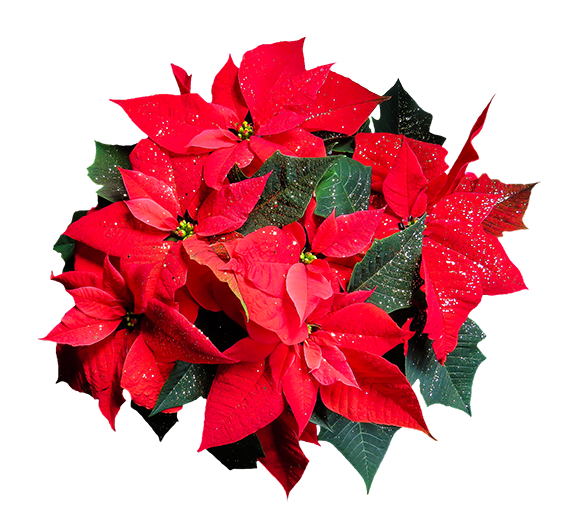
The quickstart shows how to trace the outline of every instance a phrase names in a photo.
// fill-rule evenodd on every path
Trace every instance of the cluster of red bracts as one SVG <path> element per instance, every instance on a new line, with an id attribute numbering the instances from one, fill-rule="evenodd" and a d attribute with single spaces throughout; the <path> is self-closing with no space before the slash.
<path id="1" fill-rule="evenodd" d="M 505 230 L 520 229 L 527 200 L 521 192 L 528 186 L 513 186 L 465 173 L 466 165 L 477 158 L 471 142 L 484 123 L 484 111 L 456 163 L 448 173 L 443 147 L 393 134 L 357 132 L 383 98 L 330 70 L 330 65 L 305 70 L 301 41 L 263 45 L 245 54 L 239 68 L 230 59 L 214 80 L 211 104 L 190 91 L 190 75 L 173 65 L 180 93 L 116 101 L 147 136 L 130 153 L 131 169 L 119 169 L 128 198 L 91 211 L 64 231 L 76 243 L 74 270 L 55 277 L 74 298 L 75 305 L 45 338 L 58 343 L 59 377 L 75 389 L 93 395 L 112 428 L 126 389 L 135 403 L 151 410 L 176 361 L 219 365 L 207 399 L 201 449 L 234 443 L 256 432 L 266 456 L 260 460 L 289 491 L 302 475 L 307 462 L 298 441 L 317 442 L 316 426 L 309 422 L 318 397 L 327 408 L 351 420 L 412 428 L 429 433 L 416 396 L 401 370 L 382 355 L 413 337 L 407 326 L 400 328 L 384 310 L 366 301 L 371 291 L 345 291 L 352 269 L 374 242 L 398 232 L 399 226 L 427 213 L 421 268 L 427 305 L 425 330 L 441 363 L 456 346 L 459 328 L 484 294 L 504 294 L 524 288 L 520 274 L 506 256 L 497 238 Z M 372 195 L 370 208 L 347 215 L 316 216 L 314 197 L 300 220 L 281 227 L 271 224 L 244 235 L 238 233 L 259 200 L 270 175 L 251 177 L 274 152 L 295 157 L 326 157 L 321 131 L 356 137 L 354 159 L 372 168 Z M 199 308 L 226 314 L 246 331 L 246 337 L 222 352 L 195 324 Z M 227 177 L 234 166 L 248 178 L 233 182 Z"/>

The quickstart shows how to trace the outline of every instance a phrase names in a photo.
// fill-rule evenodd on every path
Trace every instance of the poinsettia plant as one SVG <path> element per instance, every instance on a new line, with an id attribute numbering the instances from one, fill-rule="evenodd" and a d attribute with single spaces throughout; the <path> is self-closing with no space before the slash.
<path id="1" fill-rule="evenodd" d="M 444 138 L 430 132 L 432 116 L 420 108 L 398 82 L 382 96 L 331 70 L 330 64 L 306 70 L 301 40 L 260 46 L 246 53 L 238 67 L 230 58 L 214 79 L 211 103 L 192 92 L 191 76 L 178 66 L 171 66 L 180 92 L 116 101 L 146 136 L 133 146 L 96 144 L 96 157 L 87 174 L 99 187 L 96 207 L 77 213 L 54 247 L 66 261 L 63 273 L 54 277 L 74 299 L 74 306 L 44 339 L 57 343 L 58 380 L 94 397 L 112 428 L 127 391 L 134 407 L 162 440 L 185 405 L 201 397 L 206 397 L 204 426 L 200 444 L 229 469 L 265 466 L 289 493 L 302 476 L 308 461 L 299 443 L 331 442 L 356 468 L 369 488 L 395 432 L 403 426 L 431 435 L 412 385 L 418 380 L 425 404 L 441 403 L 469 413 L 473 374 L 484 358 L 477 345 L 485 336 L 468 316 L 484 296 L 510 293 L 526 288 L 521 275 L 505 253 L 499 239 L 505 231 L 520 230 L 533 185 L 511 185 L 466 171 L 478 157 L 472 143 L 483 127 L 489 107 L 482 112 L 452 168 L 445 163 Z M 377 107 L 380 119 L 369 119 Z"/>

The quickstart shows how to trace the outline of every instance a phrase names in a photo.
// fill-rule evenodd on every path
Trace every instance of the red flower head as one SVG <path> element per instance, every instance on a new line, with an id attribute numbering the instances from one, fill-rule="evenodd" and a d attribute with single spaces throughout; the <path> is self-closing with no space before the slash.
<path id="1" fill-rule="evenodd" d="M 70 225 L 64 234 L 112 256 L 120 257 L 137 272 L 141 284 L 134 287 L 137 312 L 141 312 L 151 298 L 160 298 L 168 302 L 172 301 L 176 290 L 185 284 L 187 270 L 186 257 L 181 247 L 183 241 L 192 236 L 208 237 L 233 231 L 241 226 L 256 203 L 266 183 L 268 175 L 221 186 L 219 190 L 209 189 L 203 182 L 197 156 L 182 156 L 171 154 L 149 140 L 141 140 L 130 155 L 132 170 L 120 170 L 129 199 L 115 203 L 90 213 Z"/>
<path id="2" fill-rule="evenodd" d="M 249 337 L 242 340 L 226 351 L 226 355 L 240 362 L 232 365 L 219 367 L 207 401 L 204 431 L 201 449 L 231 443 L 263 428 L 281 415 L 287 403 L 296 419 L 299 436 L 306 429 L 319 393 L 325 406 L 351 420 L 409 427 L 428 432 L 417 400 L 409 383 L 397 367 L 381 356 L 398 344 L 405 343 L 412 334 L 399 328 L 383 310 L 365 301 L 371 292 L 356 292 L 349 294 L 336 294 L 327 302 L 318 306 L 306 322 L 307 334 L 302 340 L 289 344 L 278 339 L 274 343 L 267 334 L 258 334 L 258 324 Z"/>
<path id="3" fill-rule="evenodd" d="M 161 388 L 177 359 L 197 363 L 218 363 L 231 361 L 216 348 L 201 331 L 192 324 L 196 316 L 197 306 L 183 294 L 181 304 L 168 305 L 157 299 L 151 299 L 144 310 L 136 312 L 132 288 L 137 282 L 124 267 L 117 268 L 107 255 L 101 273 L 90 271 L 71 271 L 52 278 L 63 284 L 74 299 L 76 305 L 64 315 L 61 322 L 43 339 L 56 342 L 60 368 L 59 380 L 66 381 L 76 390 L 88 393 L 99 400 L 100 410 L 114 428 L 115 417 L 123 401 L 122 390 L 126 389 L 130 392 L 132 400 L 139 405 L 152 409 Z M 179 305 L 186 308 L 188 319 L 178 311 Z"/>
<path id="4" fill-rule="evenodd" d="M 473 308 L 477 306 L 484 294 L 502 294 L 517 291 L 525 288 L 520 272 L 511 262 L 496 237 L 486 232 L 483 223 L 499 213 L 498 202 L 505 201 L 499 193 L 503 187 L 470 184 L 466 192 L 464 187 L 459 188 L 460 182 L 470 182 L 464 175 L 468 164 L 479 158 L 471 142 L 484 126 L 489 104 L 476 122 L 464 147 L 449 173 L 445 173 L 447 166 L 444 162 L 445 150 L 440 146 L 414 140 L 394 134 L 358 134 L 354 159 L 373 165 L 372 206 L 376 208 L 383 207 L 384 214 L 377 235 L 380 239 L 398 231 L 398 227 L 411 222 L 412 218 L 427 214 L 422 253 L 422 275 L 427 306 L 427 320 L 424 332 L 429 335 L 438 358 L 442 363 L 457 344 L 459 330 Z"/>
<path id="5" fill-rule="evenodd" d="M 306 71 L 302 49 L 304 40 L 263 45 L 245 54 L 238 69 L 230 58 L 216 77 L 212 88 L 213 102 L 209 104 L 196 94 L 164 95 L 117 101 L 136 124 L 154 141 L 171 152 L 182 154 L 210 153 L 204 164 L 204 178 L 208 186 L 219 189 L 230 169 L 236 164 L 248 174 L 253 174 L 274 152 L 279 151 L 285 155 L 305 157 L 320 157 L 326 155 L 323 140 L 313 132 L 327 131 L 350 135 L 356 133 L 382 98 L 350 80 L 330 70 L 330 64 Z"/>

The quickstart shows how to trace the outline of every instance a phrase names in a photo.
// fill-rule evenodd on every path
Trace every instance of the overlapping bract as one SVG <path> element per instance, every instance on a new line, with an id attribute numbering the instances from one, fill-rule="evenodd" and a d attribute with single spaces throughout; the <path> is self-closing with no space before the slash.
<path id="1" fill-rule="evenodd" d="M 521 275 L 506 255 L 497 237 L 521 227 L 532 185 L 509 185 L 464 171 L 478 157 L 471 142 L 483 127 L 488 107 L 481 115 L 454 166 L 448 171 L 443 147 L 429 142 L 444 139 L 427 132 L 431 116 L 421 110 L 397 82 L 394 106 L 383 110 L 377 126 L 394 125 L 394 132 L 369 132 L 366 123 L 371 111 L 385 99 L 323 66 L 306 70 L 301 40 L 261 46 L 245 54 L 238 68 L 230 58 L 214 80 L 211 104 L 192 92 L 191 76 L 174 64 L 172 68 L 180 93 L 116 101 L 147 137 L 133 147 L 97 151 L 98 184 L 111 174 L 104 200 L 68 227 L 58 245 L 65 245 L 69 270 L 56 278 L 74 298 L 75 305 L 44 339 L 58 343 L 59 379 L 94 397 L 113 428 L 126 389 L 135 405 L 162 414 L 198 397 L 166 396 L 162 386 L 184 386 L 187 362 L 202 370 L 202 385 L 209 384 L 201 449 L 208 449 L 226 465 L 262 463 L 289 492 L 300 479 L 308 462 L 299 444 L 301 440 L 318 444 L 316 424 L 327 425 L 321 412 L 329 410 L 344 421 L 417 429 L 430 434 L 397 352 L 407 354 L 414 335 L 429 337 L 440 365 L 457 346 L 459 330 L 483 295 L 508 293 L 525 288 Z M 387 281 L 391 276 L 402 280 L 403 312 L 386 313 Z M 419 219 L 421 227 L 391 253 L 383 242 Z M 361 281 L 375 281 L 374 287 L 352 290 L 348 285 L 356 264 L 363 260 Z M 327 212 L 325 208 L 330 196 L 366 196 Z M 410 107 L 425 124 L 399 122 L 390 116 Z M 322 213 L 316 209 L 315 188 L 321 188 Z M 379 295 L 376 304 L 368 301 L 375 289 Z M 232 460 L 236 453 L 243 453 L 243 461 Z"/>
<path id="2" fill-rule="evenodd" d="M 441 146 L 407 138 L 403 135 L 386 133 L 358 134 L 354 158 L 359 161 L 372 164 L 374 176 L 372 183 L 373 196 L 372 207 L 386 209 L 378 236 L 382 238 L 394 233 L 398 224 L 407 223 L 427 212 L 422 253 L 421 274 L 424 281 L 423 289 L 426 294 L 426 326 L 424 330 L 433 341 L 433 347 L 441 363 L 457 344 L 458 333 L 472 309 L 478 305 L 483 295 L 503 294 L 526 289 L 519 270 L 512 264 L 497 238 L 505 230 L 509 231 L 523 227 L 521 219 L 527 206 L 531 185 L 507 185 L 492 181 L 485 174 L 479 178 L 465 171 L 469 163 L 479 158 L 471 142 L 482 129 L 488 110 L 489 104 L 477 120 L 463 149 L 450 171 L 446 174 L 445 151 Z"/>

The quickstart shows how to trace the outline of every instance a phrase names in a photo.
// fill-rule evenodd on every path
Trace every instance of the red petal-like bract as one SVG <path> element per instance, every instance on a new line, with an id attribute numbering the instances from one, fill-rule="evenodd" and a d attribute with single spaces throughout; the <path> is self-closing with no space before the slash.
<path id="1" fill-rule="evenodd" d="M 216 243 L 212 244 L 206 239 L 200 238 L 195 235 L 188 238 L 182 242 L 184 248 L 190 259 L 201 265 L 209 268 L 216 279 L 221 282 L 227 284 L 229 288 L 239 301 L 243 302 L 242 297 L 237 280 L 233 273 L 221 270 L 227 263 L 218 255 L 215 249 Z M 187 284 L 189 288 L 196 286 L 190 280 Z M 197 294 L 191 290 L 192 294 Z"/>
<path id="2" fill-rule="evenodd" d="M 468 176 L 463 180 L 457 190 L 463 192 L 485 193 L 497 196 L 497 200 L 489 215 L 482 221 L 482 226 L 487 233 L 499 237 L 506 231 L 513 231 L 526 228 L 522 220 L 528 205 L 532 188 L 537 184 L 505 184 L 497 180 L 490 179 L 486 174 L 482 174 L 479 178 Z"/>
<path id="3" fill-rule="evenodd" d="M 427 199 L 426 195 L 424 191 L 427 185 L 427 180 L 416 156 L 409 146 L 406 138 L 403 135 L 403 143 L 396 157 L 394 164 L 382 184 L 382 191 L 387 203 L 395 214 L 404 219 L 411 217 L 419 217 L 426 211 Z"/>
<path id="4" fill-rule="evenodd" d="M 264 341 L 281 339 L 285 343 L 289 345 L 301 342 L 307 337 L 308 331 L 306 323 L 301 323 L 300 318 L 294 304 L 285 289 L 283 293 L 279 296 L 270 295 L 255 287 L 251 282 L 246 280 L 241 276 L 237 276 L 240 291 L 246 306 L 249 320 L 247 324 L 250 335 L 259 334 L 258 339 Z M 275 338 L 271 339 L 270 330 Z M 267 338 L 261 338 L 262 332 Z M 265 330 L 258 330 L 259 326 Z"/>
<path id="5" fill-rule="evenodd" d="M 263 360 L 271 354 L 275 348 L 277 344 L 269 343 L 264 343 L 253 340 L 249 337 L 240 340 L 225 351 L 226 356 L 237 362 L 258 362 Z"/>
<path id="6" fill-rule="evenodd" d="M 241 227 L 258 201 L 270 174 L 260 177 L 252 178 L 231 184 L 225 184 L 217 191 L 213 191 L 205 200 L 199 210 L 197 217 L 198 225 L 195 229 L 196 233 L 202 236 L 210 236 L 232 232 Z"/>
<path id="7" fill-rule="evenodd" d="M 330 312 L 334 313 L 340 310 L 344 309 L 350 305 L 365 302 L 371 295 L 373 291 L 360 290 L 349 293 L 339 293 L 335 294 L 330 311 Z M 324 319 L 323 315 L 320 319 Z"/>
<path id="8" fill-rule="evenodd" d="M 325 405 L 331 410 L 353 421 L 360 422 L 367 422 L 412 428 L 429 433 L 423 418 L 417 398 L 405 377 L 397 367 L 383 358 L 365 352 L 341 348 L 354 372 L 359 388 L 347 386 L 341 383 L 320 387 L 320 394 Z"/>
<path id="9" fill-rule="evenodd" d="M 242 122 L 245 118 L 248 111 L 240 86 L 238 79 L 238 69 L 235 65 L 230 57 L 227 62 L 215 78 L 212 87 L 212 103 L 227 107 L 235 113 L 237 122 Z"/>
<path id="10" fill-rule="evenodd" d="M 176 290 L 174 300 L 177 304 L 176 308 L 186 319 L 192 323 L 196 322 L 200 308 L 199 304 L 195 301 L 186 285 Z"/>
<path id="11" fill-rule="evenodd" d="M 478 305 L 483 294 L 504 294 L 526 289 L 521 274 L 511 262 L 496 237 L 486 234 L 481 224 L 490 214 L 498 198 L 494 195 L 471 193 L 456 193 L 445 198 L 433 208 L 426 226 L 422 255 L 422 273 L 427 301 L 427 322 L 424 330 L 433 341 L 433 346 L 439 361 L 443 363 L 447 355 L 456 347 L 460 328 L 473 308 Z"/>
<path id="12" fill-rule="evenodd" d="M 318 430 L 316 425 L 310 422 L 306 427 L 300 436 L 300 440 L 314 444 L 320 446 L 318 439 Z"/>
<path id="13" fill-rule="evenodd" d="M 431 240 L 426 240 L 423 247 L 422 262 L 422 276 L 425 281 L 423 288 L 426 295 L 427 307 L 427 319 L 424 331 L 433 341 L 433 347 L 439 361 L 443 364 L 447 355 L 456 347 L 460 328 L 473 308 L 479 304 L 482 296 L 482 286 L 479 271 L 475 264 L 469 261 L 462 255 Z"/>
<path id="14" fill-rule="evenodd" d="M 406 342 L 413 334 L 400 329 L 385 311 L 370 303 L 356 303 L 352 302 L 348 305 L 329 314 L 320 321 L 322 332 L 317 333 L 329 334 L 332 342 L 339 347 L 353 348 L 376 355 L 381 356 L 397 345 Z"/>
<path id="15" fill-rule="evenodd" d="M 267 226 L 248 235 L 240 241 L 236 247 L 231 260 L 225 269 L 233 270 L 251 282 L 260 290 L 272 296 L 283 297 L 285 290 L 285 277 L 291 265 L 299 261 L 300 252 L 297 242 L 290 236 L 275 226 Z"/>
<path id="16" fill-rule="evenodd" d="M 333 291 L 329 281 L 321 274 L 309 270 L 307 266 L 302 263 L 296 263 L 289 268 L 286 278 L 286 289 L 290 297 L 293 302 L 300 317 L 300 323 L 303 323 L 309 315 L 316 307 L 320 300 L 325 300 L 332 296 Z"/>
<path id="17" fill-rule="evenodd" d="M 284 411 L 284 400 L 281 393 L 275 386 L 270 374 L 265 368 L 265 363 L 263 361 L 254 363 L 243 363 L 219 366 L 218 371 L 211 388 L 207 400 L 202 441 L 199 451 L 215 446 L 219 446 L 235 442 L 263 428 L 277 418 Z"/>
<path id="18" fill-rule="evenodd" d="M 126 312 L 113 295 L 104 290 L 92 287 L 82 287 L 67 291 L 73 296 L 77 309 L 89 317 L 108 321 L 122 319 Z"/>
<path id="19" fill-rule="evenodd" d="M 174 360 L 178 359 L 184 361 L 192 363 L 227 363 L 232 362 L 219 351 L 200 330 L 175 309 L 157 300 L 151 300 L 146 311 L 146 317 L 150 320 L 145 322 L 142 333 L 148 345 L 157 357 L 166 358 Z"/>
<path id="20" fill-rule="evenodd" d="M 133 199 L 124 202 L 133 216 L 145 224 L 153 227 L 159 230 L 168 232 L 173 231 L 178 227 L 178 223 L 171 213 L 151 199 L 145 198 L 138 199 Z"/>
<path id="21" fill-rule="evenodd" d="M 432 202 L 435 203 L 444 197 L 450 194 L 456 189 L 460 182 L 464 177 L 466 169 L 469 163 L 478 160 L 479 156 L 472 144 L 473 139 L 479 134 L 483 127 L 492 99 L 488 104 L 476 121 L 462 150 L 452 167 L 443 186 L 433 198 Z"/>
<path id="22" fill-rule="evenodd" d="M 255 154 L 250 150 L 249 141 L 245 140 L 232 146 L 215 150 L 207 157 L 204 163 L 204 177 L 206 185 L 218 191 L 222 187 L 224 180 L 229 172 L 235 164 L 240 168 L 245 168 L 254 160 Z"/>
<path id="23" fill-rule="evenodd" d="M 133 302 L 133 297 L 130 292 L 127 282 L 120 270 L 116 268 L 108 256 L 106 256 L 103 261 L 102 280 L 103 278 L 103 288 L 112 295 L 114 295 L 118 302 L 124 302 L 125 307 L 130 307 Z"/>
<path id="24" fill-rule="evenodd" d="M 311 248 L 312 252 L 318 253 L 332 257 L 349 257 L 359 253 L 368 246 L 369 246 L 379 224 L 382 214 L 381 210 L 363 210 L 347 215 L 342 215 L 335 217 L 334 211 L 318 228 L 312 241 Z"/>
<path id="25" fill-rule="evenodd" d="M 444 174 L 448 168 L 448 164 L 444 161 L 448 151 L 440 145 L 425 142 L 409 138 L 404 138 L 405 141 L 416 156 L 421 167 L 424 175 L 428 182 L 430 182 L 435 179 Z"/>
<path id="26" fill-rule="evenodd" d="M 155 245 L 143 245 L 132 250 L 122 260 L 123 269 L 127 275 L 128 283 L 134 298 L 134 310 L 136 314 L 144 313 L 150 300 L 156 298 L 169 303 L 174 300 L 176 291 L 185 284 L 187 267 L 185 262 L 181 243 L 165 241 Z"/>
<path id="27" fill-rule="evenodd" d="M 269 353 L 268 364 L 273 378 L 277 386 L 281 386 L 283 380 L 288 371 L 296 361 L 297 356 L 293 348 L 275 340 L 275 341 L 266 345 L 273 348 L 270 354 Z"/>
<path id="28" fill-rule="evenodd" d="M 497 196 L 473 193 L 455 193 L 446 197 L 432 208 L 428 220 L 428 224 L 431 223 L 457 221 L 467 224 L 468 223 L 475 225 L 481 224 L 491 212 L 497 201 Z"/>
<path id="29" fill-rule="evenodd" d="M 308 368 L 303 358 L 296 357 L 287 371 L 283 379 L 282 390 L 289 406 L 298 424 L 298 435 L 302 434 L 309 421 L 316 403 L 319 383 L 308 373 Z"/>
<path id="30" fill-rule="evenodd" d="M 346 77 L 331 71 L 320 90 L 313 106 L 307 108 L 307 114 L 308 120 L 302 124 L 302 128 L 312 132 L 323 130 L 342 133 L 348 135 L 355 134 L 374 109 L 384 98 L 373 93 Z"/>
<path id="31" fill-rule="evenodd" d="M 101 277 L 98 277 L 99 274 L 88 271 L 71 271 L 69 272 L 65 272 L 57 276 L 52 275 L 50 279 L 61 283 L 68 290 L 87 286 L 92 287 L 103 288 L 103 282 Z"/>
<path id="32" fill-rule="evenodd" d="M 327 79 L 331 65 L 326 65 L 311 70 L 305 71 L 274 89 L 273 100 L 267 102 L 265 110 L 260 113 L 258 135 L 272 135 L 286 132 L 299 126 L 306 118 L 306 108 L 314 104 L 319 90 Z"/>
<path id="33" fill-rule="evenodd" d="M 314 367 L 309 364 L 310 374 L 322 385 L 327 386 L 338 382 L 348 386 L 358 387 L 355 377 L 343 353 L 336 347 L 324 344 L 319 345 L 310 340 L 304 343 L 304 350 L 317 348 L 318 362 Z M 308 356 L 305 360 L 308 362 Z"/>
<path id="34" fill-rule="evenodd" d="M 512 264 L 498 240 L 494 236 L 486 234 L 481 226 L 457 221 L 432 221 L 427 225 L 426 236 L 426 242 L 434 241 L 466 257 L 468 261 L 475 264 L 481 277 L 481 281 L 483 293 L 490 295 L 505 294 L 518 291 L 526 288 L 519 270 Z"/>
<path id="35" fill-rule="evenodd" d="M 146 225 L 131 214 L 125 202 L 116 202 L 102 209 L 90 213 L 71 224 L 67 229 L 64 234 L 93 248 L 118 258 L 130 253 L 133 248 L 142 248 L 142 244 L 149 244 L 154 245 L 161 242 L 167 236 L 166 232 Z"/>
<path id="36" fill-rule="evenodd" d="M 307 241 L 307 236 L 306 231 L 302 225 L 297 222 L 294 222 L 282 227 L 283 232 L 288 234 L 295 239 L 299 247 L 300 251 L 302 251 L 305 249 Z"/>
<path id="37" fill-rule="evenodd" d="M 103 274 L 103 265 L 106 254 L 103 252 L 95 249 L 79 241 L 76 241 L 74 249 L 74 270 L 81 272 L 90 272 L 102 278 Z"/>
<path id="38" fill-rule="evenodd" d="M 353 158 L 359 162 L 372 168 L 372 189 L 377 192 L 382 192 L 382 183 L 394 165 L 397 156 L 403 144 L 403 136 L 386 133 L 358 133 L 355 137 L 356 144 Z"/>
<path id="39" fill-rule="evenodd" d="M 238 77 L 243 96 L 250 110 L 254 122 L 258 124 L 264 113 L 274 91 L 282 88 L 289 80 L 305 71 L 304 59 L 302 50 L 304 39 L 291 42 L 282 42 L 266 45 L 262 45 L 245 53 L 239 68 Z"/>
<path id="40" fill-rule="evenodd" d="M 125 361 L 121 382 L 121 387 L 129 391 L 132 400 L 137 404 L 148 409 L 153 409 L 156 403 L 158 396 L 174 365 L 174 362 L 166 362 L 156 359 L 153 352 L 147 344 L 142 334 L 134 342 L 129 351 Z"/>
<path id="41" fill-rule="evenodd" d="M 120 169 L 124 184 L 128 193 L 130 200 L 135 200 L 145 198 L 149 198 L 169 213 L 168 214 L 175 218 L 182 212 L 173 186 L 151 175 L 135 170 L 126 170 Z M 137 215 L 131 209 L 133 215 Z M 127 206 L 131 203 L 127 201 Z"/>
<path id="42" fill-rule="evenodd" d="M 273 141 L 257 136 L 252 136 L 249 141 L 250 149 L 253 151 L 260 161 L 265 161 L 275 153 L 278 151 L 284 155 L 296 157 L 296 154 L 286 146 L 281 145 Z"/>
<path id="43" fill-rule="evenodd" d="M 62 344 L 56 344 L 56 351 L 58 362 L 58 374 L 57 383 L 63 381 L 69 384 L 71 388 L 79 392 L 92 395 L 91 388 L 86 379 L 83 369 L 82 364 L 79 360 L 77 354 L 80 348 Z"/>
<path id="44" fill-rule="evenodd" d="M 122 388 L 120 384 L 122 369 L 130 341 L 127 338 L 126 330 L 121 330 L 114 335 L 90 347 L 83 348 L 78 351 L 78 358 L 83 363 L 85 376 L 91 387 L 93 397 L 98 399 L 101 412 L 108 420 L 112 428 L 115 429 L 115 418 L 121 406 L 125 400 L 122 394 Z"/>
<path id="45" fill-rule="evenodd" d="M 214 106 L 204 101 L 198 94 L 190 93 L 182 95 L 161 95 L 123 100 L 112 100 L 121 106 L 131 119 L 148 137 L 161 146 L 173 152 L 181 154 L 194 153 L 188 146 L 190 140 L 205 129 L 213 129 L 225 124 L 223 117 Z"/>
<path id="46" fill-rule="evenodd" d="M 267 140 L 272 144 L 271 148 L 275 145 L 277 150 L 286 155 L 292 155 L 300 157 L 322 157 L 326 156 L 325 146 L 323 140 L 319 137 L 299 127 L 286 132 L 281 133 L 271 136 L 267 136 Z M 254 140 L 260 139 L 253 136 Z M 258 153 L 257 147 L 255 150 Z"/>
<path id="47" fill-rule="evenodd" d="M 149 139 L 144 139 L 139 142 L 131 153 L 130 158 L 133 171 L 140 172 L 150 178 L 143 190 L 148 195 L 138 197 L 149 197 L 168 210 L 183 217 L 186 211 L 194 218 L 198 208 L 204 199 L 208 190 L 202 179 L 203 167 L 207 155 L 179 155 L 168 152 Z M 154 184 L 156 188 L 152 189 L 152 183 L 158 180 L 162 181 L 168 188 Z M 176 198 L 178 205 L 175 209 L 171 203 L 173 195 Z M 138 183 L 143 187 L 143 179 L 141 178 Z M 128 183 L 126 189 L 131 190 Z"/>
<path id="48" fill-rule="evenodd" d="M 203 148 L 209 150 L 221 148 L 228 148 L 234 146 L 238 141 L 238 137 L 229 131 L 221 128 L 209 129 L 204 130 L 197 135 L 190 141 L 189 146 L 194 147 Z"/>
<path id="49" fill-rule="evenodd" d="M 178 85 L 181 94 L 185 94 L 190 93 L 191 89 L 191 80 L 192 76 L 186 73 L 186 71 L 180 67 L 174 64 L 171 64 L 172 69 L 173 73 Z"/>
<path id="50" fill-rule="evenodd" d="M 112 320 L 105 320 L 88 316 L 75 307 L 68 311 L 64 316 L 61 321 L 44 339 L 62 344 L 66 344 L 72 346 L 86 346 L 94 344 L 104 339 L 114 332 L 122 320 L 121 318 Z"/>
<path id="51" fill-rule="evenodd" d="M 258 459 L 274 477 L 278 480 L 285 490 L 287 496 L 301 478 L 309 461 L 301 450 L 299 443 L 299 437 L 301 433 L 297 429 L 294 418 L 289 412 L 285 411 L 279 418 L 256 433 L 266 456 Z"/>

